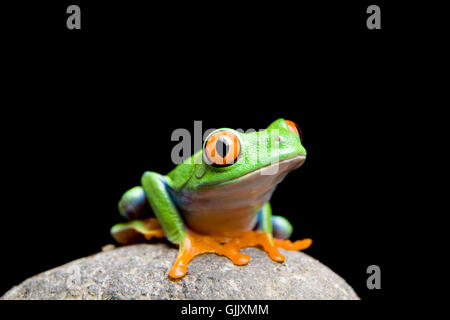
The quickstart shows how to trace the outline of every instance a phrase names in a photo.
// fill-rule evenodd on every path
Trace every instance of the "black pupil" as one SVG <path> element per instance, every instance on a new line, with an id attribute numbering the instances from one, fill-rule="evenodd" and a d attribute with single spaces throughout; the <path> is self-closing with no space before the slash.
<path id="1" fill-rule="evenodd" d="M 228 154 L 229 150 L 229 146 L 228 141 L 220 137 L 216 144 L 216 152 L 223 158 Z"/>

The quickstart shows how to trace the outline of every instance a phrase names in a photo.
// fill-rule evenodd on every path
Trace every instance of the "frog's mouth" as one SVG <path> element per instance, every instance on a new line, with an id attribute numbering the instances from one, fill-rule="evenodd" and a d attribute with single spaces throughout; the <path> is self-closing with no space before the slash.
<path id="1" fill-rule="evenodd" d="M 303 155 L 298 155 L 293 157 L 277 162 L 269 164 L 239 177 L 228 180 L 217 182 L 208 183 L 203 185 L 202 184 L 202 188 L 209 188 L 217 186 L 223 186 L 231 184 L 236 185 L 240 184 L 245 185 L 265 185 L 263 184 L 273 185 L 281 182 L 288 173 L 300 167 L 304 162 L 307 156 Z"/>

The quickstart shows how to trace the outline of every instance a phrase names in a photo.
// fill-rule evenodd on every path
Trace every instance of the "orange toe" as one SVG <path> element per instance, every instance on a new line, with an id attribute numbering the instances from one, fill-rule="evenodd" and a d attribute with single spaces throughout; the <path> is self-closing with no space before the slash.
<path id="1" fill-rule="evenodd" d="M 292 250 L 297 251 L 306 249 L 310 247 L 312 243 L 312 239 L 308 239 L 298 240 L 292 243 L 290 240 L 286 240 L 274 239 L 274 243 L 276 247 L 281 248 L 287 250 Z"/>
<path id="2" fill-rule="evenodd" d="M 184 265 L 180 265 L 174 264 L 172 268 L 169 272 L 169 276 L 172 278 L 180 278 L 184 276 L 187 272 L 187 267 Z"/>

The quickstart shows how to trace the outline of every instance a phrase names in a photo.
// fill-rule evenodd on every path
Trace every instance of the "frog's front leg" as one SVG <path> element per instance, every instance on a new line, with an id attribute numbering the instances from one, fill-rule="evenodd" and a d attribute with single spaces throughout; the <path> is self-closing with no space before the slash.
<path id="1" fill-rule="evenodd" d="M 185 275 L 187 271 L 187 265 L 195 256 L 205 253 L 214 253 L 227 256 L 237 264 L 246 264 L 249 260 L 248 256 L 244 255 L 237 250 L 225 250 L 224 246 L 214 238 L 204 235 L 197 234 L 191 231 L 186 228 L 175 204 L 173 203 L 167 190 L 169 183 L 168 178 L 153 172 L 145 172 L 141 181 L 149 202 L 168 240 L 179 246 L 179 251 L 176 260 L 174 264 L 169 272 L 169 276 L 173 278 L 179 278 Z"/>
<path id="2" fill-rule="evenodd" d="M 142 177 L 141 182 L 146 194 L 147 199 L 163 230 L 168 240 L 173 243 L 179 246 L 179 253 L 176 261 L 169 273 L 170 276 L 175 277 L 182 277 L 186 272 L 187 262 L 185 265 L 180 259 L 184 251 L 189 250 L 189 238 L 186 242 L 186 233 L 184 224 L 180 215 L 176 207 L 167 191 L 167 180 L 168 178 L 154 172 L 145 172 Z M 187 241 L 188 246 L 185 245 Z"/>
<path id="3" fill-rule="evenodd" d="M 145 172 L 142 177 L 141 182 L 145 192 L 147 199 L 165 234 L 168 240 L 173 243 L 182 246 L 184 239 L 186 235 L 185 231 L 185 227 L 181 217 L 175 205 L 172 201 L 167 191 L 167 187 L 166 177 L 163 176 L 154 172 Z"/>

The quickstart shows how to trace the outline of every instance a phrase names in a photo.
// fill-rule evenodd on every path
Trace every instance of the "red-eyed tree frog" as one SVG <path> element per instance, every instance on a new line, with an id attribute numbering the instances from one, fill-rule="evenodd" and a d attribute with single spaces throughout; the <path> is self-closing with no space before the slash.
<path id="1" fill-rule="evenodd" d="M 308 248 L 312 242 L 311 238 L 292 242 L 287 239 L 292 235 L 293 227 L 286 218 L 273 215 L 269 201 L 275 188 L 289 172 L 301 166 L 306 158 L 306 150 L 302 145 L 298 129 L 291 120 L 277 119 L 265 130 L 243 133 L 227 128 L 218 129 L 210 133 L 205 140 L 203 148 L 177 166 L 165 176 L 154 172 L 145 172 L 141 179 L 141 186 L 137 186 L 125 192 L 118 204 L 120 214 L 130 221 L 114 225 L 110 231 L 116 241 L 124 245 L 156 238 L 166 238 L 180 248 L 175 262 L 169 273 L 170 278 L 182 278 L 187 272 L 187 265 L 195 256 L 205 253 L 213 253 L 225 256 L 237 265 L 246 265 L 251 257 L 240 252 L 240 248 L 260 245 L 274 261 L 283 262 L 285 258 L 277 249 L 300 250 Z"/>

